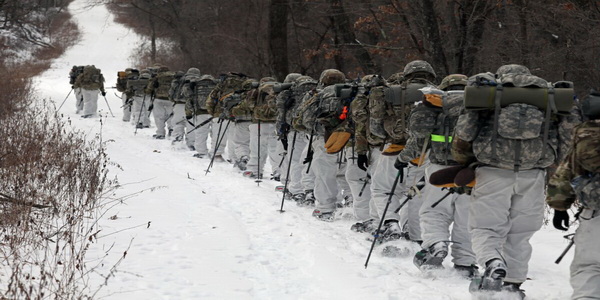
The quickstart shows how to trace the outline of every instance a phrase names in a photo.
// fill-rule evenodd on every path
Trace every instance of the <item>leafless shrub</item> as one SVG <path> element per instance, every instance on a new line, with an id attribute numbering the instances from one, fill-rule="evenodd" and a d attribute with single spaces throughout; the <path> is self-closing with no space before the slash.
<path id="1" fill-rule="evenodd" d="M 4 271 L 0 294 L 10 299 L 41 299 L 45 298 L 68 299 L 81 298 L 85 296 L 88 269 L 85 259 L 85 255 L 97 229 L 94 222 L 103 206 L 100 200 L 118 184 L 107 177 L 107 167 L 109 163 L 100 135 L 88 140 L 80 133 L 71 129 L 57 116 L 47 110 L 48 103 L 42 102 L 4 118 L 1 122 L 0 137 L 3 141 L 0 145 L 0 250 L 1 267 Z"/>

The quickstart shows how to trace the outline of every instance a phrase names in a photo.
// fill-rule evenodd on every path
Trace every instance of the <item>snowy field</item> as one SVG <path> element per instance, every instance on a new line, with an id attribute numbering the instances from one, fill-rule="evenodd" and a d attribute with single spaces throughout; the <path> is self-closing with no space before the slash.
<path id="1" fill-rule="evenodd" d="M 109 158 L 122 168 L 111 167 L 111 176 L 118 178 L 123 187 L 117 191 L 117 197 L 136 194 L 106 213 L 100 221 L 101 232 L 98 241 L 90 251 L 89 259 L 92 266 L 112 246 L 105 265 L 92 274 L 90 286 L 98 286 L 104 283 L 104 277 L 126 250 L 127 254 L 97 296 L 108 299 L 471 299 L 467 281 L 458 277 L 452 270 L 450 262 L 444 262 L 448 269 L 431 276 L 424 276 L 412 263 L 412 256 L 403 258 L 385 258 L 377 247 L 367 270 L 364 264 L 370 245 L 365 234 L 352 233 L 349 229 L 354 220 L 348 217 L 327 224 L 310 217 L 312 209 L 298 207 L 289 201 L 285 203 L 285 213 L 278 212 L 282 194 L 274 192 L 275 182 L 266 180 L 259 185 L 244 177 L 228 163 L 217 163 L 208 175 L 203 174 L 210 160 L 193 158 L 189 150 L 172 146 L 169 140 L 152 140 L 153 128 L 139 130 L 134 136 L 134 128 L 121 120 L 120 101 L 110 88 L 106 96 L 116 117 L 111 117 L 104 99 L 99 99 L 100 117 L 85 120 L 75 114 L 75 98 L 71 95 L 60 111 L 75 127 L 91 137 L 99 132 L 107 143 Z M 102 69 L 109 87 L 115 84 L 117 71 L 130 67 L 129 57 L 140 38 L 133 32 L 114 22 L 104 6 L 85 9 L 86 0 L 77 0 L 69 7 L 83 33 L 83 40 L 54 62 L 50 70 L 36 78 L 39 95 L 53 100 L 58 107 L 69 91 L 68 74 L 71 66 L 93 64 Z M 534 251 L 528 280 L 523 286 L 529 299 L 568 299 L 572 291 L 568 282 L 568 270 L 573 251 L 557 266 L 554 261 L 567 244 L 560 232 L 547 225 L 533 237 Z"/>

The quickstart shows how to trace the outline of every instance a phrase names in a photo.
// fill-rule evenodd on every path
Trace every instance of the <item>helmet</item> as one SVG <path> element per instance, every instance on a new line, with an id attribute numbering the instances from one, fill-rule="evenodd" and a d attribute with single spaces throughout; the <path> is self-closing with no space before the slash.
<path id="1" fill-rule="evenodd" d="M 447 76 L 446 76 L 439 85 L 438 89 L 444 90 L 451 86 L 457 85 L 466 86 L 468 77 L 466 75 L 458 74 L 452 74 Z"/>
<path id="2" fill-rule="evenodd" d="M 514 64 L 507 64 L 509 65 L 504 65 L 498 68 L 496 72 L 497 77 L 502 75 L 509 74 L 511 74 L 531 75 L 531 74 L 530 70 L 526 67 L 522 65 Z"/>
<path id="3" fill-rule="evenodd" d="M 405 77 L 407 77 L 412 74 L 419 73 L 427 73 L 431 75 L 434 79 L 436 76 L 436 74 L 433 68 L 428 62 L 421 60 L 414 60 L 406 65 L 403 72 Z"/>
<path id="4" fill-rule="evenodd" d="M 402 72 L 397 72 L 399 73 L 395 73 L 388 77 L 387 82 L 390 84 L 399 84 L 402 80 L 403 82 L 404 77 L 404 73 Z"/>
<path id="5" fill-rule="evenodd" d="M 293 82 L 302 75 L 298 73 L 291 73 L 287 75 L 284 80 L 284 83 L 291 83 Z"/>
<path id="6" fill-rule="evenodd" d="M 277 80 L 273 77 L 264 77 L 260 79 L 259 83 L 262 84 L 268 82 L 274 82 Z"/>
<path id="7" fill-rule="evenodd" d="M 150 79 L 152 76 L 150 70 L 146 69 L 144 69 L 140 72 L 140 76 L 138 76 L 142 79 Z"/>
<path id="8" fill-rule="evenodd" d="M 308 82 L 316 82 L 313 78 L 309 76 L 304 75 L 295 79 L 294 83 L 298 84 L 299 85 Z"/>
<path id="9" fill-rule="evenodd" d="M 202 75 L 199 80 L 213 80 L 214 82 L 215 78 L 212 75 L 206 74 L 204 75 Z"/>
<path id="10" fill-rule="evenodd" d="M 187 69 L 186 75 L 193 75 L 200 76 L 201 74 L 200 70 L 197 68 L 192 68 L 194 67 Z"/>
<path id="11" fill-rule="evenodd" d="M 340 71 L 336 69 L 327 69 L 322 72 L 319 81 L 323 86 L 327 86 L 339 83 L 344 83 L 346 79 L 345 75 Z"/>

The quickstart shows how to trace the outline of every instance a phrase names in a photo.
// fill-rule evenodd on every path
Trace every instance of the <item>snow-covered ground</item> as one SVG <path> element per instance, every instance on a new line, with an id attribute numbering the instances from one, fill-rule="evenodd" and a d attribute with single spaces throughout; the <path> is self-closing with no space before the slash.
<path id="1" fill-rule="evenodd" d="M 90 251 L 90 266 L 114 244 L 98 273 L 92 274 L 91 286 L 99 286 L 115 262 L 127 251 L 127 255 L 98 295 L 110 299 L 469 299 L 468 282 L 451 271 L 451 262 L 445 262 L 448 270 L 432 276 L 424 276 L 412 263 L 412 256 L 404 258 L 385 258 L 377 248 L 366 270 L 363 265 L 370 246 L 365 235 L 349 231 L 352 220 L 346 217 L 329 224 L 310 217 L 311 209 L 298 207 L 289 201 L 285 203 L 285 213 L 278 212 L 282 194 L 274 192 L 275 182 L 267 180 L 258 185 L 251 180 L 244 178 L 228 163 L 217 163 L 208 175 L 203 174 L 210 160 L 193 158 L 190 151 L 172 146 L 169 140 L 152 140 L 153 128 L 140 130 L 134 136 L 134 128 L 121 120 L 120 101 L 110 89 L 106 96 L 116 117 L 111 117 L 104 99 L 99 100 L 100 118 L 82 119 L 75 113 L 75 98 L 71 95 L 60 111 L 72 121 L 73 126 L 92 136 L 100 131 L 107 141 L 109 158 L 123 168 L 111 167 L 111 175 L 117 177 L 123 186 L 116 194 L 121 197 L 152 188 L 157 188 L 126 199 L 124 203 L 113 208 L 101 218 L 99 240 Z M 85 9 L 86 0 L 77 0 L 69 7 L 83 33 L 83 40 L 54 62 L 51 69 L 37 78 L 39 94 L 60 104 L 69 91 L 68 74 L 72 65 L 94 64 L 102 69 L 107 81 L 106 86 L 114 86 L 117 71 L 130 67 L 128 59 L 139 38 L 133 32 L 114 22 L 104 6 Z M 571 293 L 568 271 L 573 252 L 569 253 L 559 266 L 552 263 L 567 245 L 561 233 L 546 225 L 533 239 L 534 251 L 530 266 L 529 280 L 523 286 L 529 299 L 568 299 Z"/>

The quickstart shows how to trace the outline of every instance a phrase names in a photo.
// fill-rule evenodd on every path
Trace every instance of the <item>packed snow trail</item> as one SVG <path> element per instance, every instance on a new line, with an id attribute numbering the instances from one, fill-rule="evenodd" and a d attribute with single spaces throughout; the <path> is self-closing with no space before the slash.
<path id="1" fill-rule="evenodd" d="M 353 220 L 346 217 L 329 224 L 310 217 L 311 209 L 299 207 L 287 200 L 284 213 L 278 212 L 282 194 L 274 192 L 275 182 L 266 180 L 259 185 L 240 174 L 227 163 L 216 163 L 208 176 L 203 175 L 210 160 L 193 158 L 190 151 L 172 146 L 170 140 L 155 140 L 151 138 L 155 128 L 135 130 L 130 124 L 122 121 L 121 101 L 109 90 L 107 98 L 116 117 L 111 117 L 103 98 L 99 99 L 100 118 L 82 119 L 76 113 L 72 94 L 60 111 L 78 129 L 91 136 L 101 133 L 111 160 L 111 176 L 116 176 L 122 186 L 114 197 L 126 197 L 123 203 L 116 206 L 101 217 L 99 239 L 90 250 L 88 266 L 95 265 L 102 257 L 104 261 L 91 276 L 90 287 L 101 286 L 113 265 L 127 251 L 125 258 L 96 297 L 112 299 L 470 299 L 467 281 L 458 277 L 452 270 L 450 259 L 445 262 L 446 269 L 430 277 L 423 274 L 412 264 L 412 256 L 404 258 L 385 258 L 377 247 L 366 270 L 363 265 L 370 245 L 366 234 L 357 234 L 349 230 Z M 117 71 L 130 67 L 129 57 L 140 40 L 136 34 L 113 21 L 105 6 L 86 7 L 86 0 L 75 0 L 69 8 L 83 34 L 83 40 L 54 62 L 51 68 L 36 79 L 40 97 L 53 99 L 57 108 L 69 91 L 68 73 L 72 65 L 93 64 L 102 69 L 108 87 L 115 84 Z M 559 266 L 552 263 L 566 245 L 558 231 L 546 226 L 533 237 L 534 252 L 530 267 L 531 280 L 523 284 L 529 299 L 567 299 L 572 292 L 568 282 L 568 267 L 572 258 L 572 251 Z M 418 247 L 405 243 L 415 251 Z"/>

